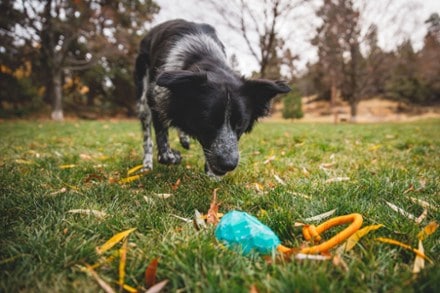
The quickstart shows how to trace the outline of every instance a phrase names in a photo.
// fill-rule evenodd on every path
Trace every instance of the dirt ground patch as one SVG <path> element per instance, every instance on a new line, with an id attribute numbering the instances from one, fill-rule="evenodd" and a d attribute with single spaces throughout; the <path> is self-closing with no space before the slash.
<path id="1" fill-rule="evenodd" d="M 362 123 L 389 122 L 400 122 L 411 121 L 429 118 L 440 118 L 440 106 L 432 106 L 404 105 L 395 101 L 388 100 L 377 98 L 366 100 L 360 102 L 358 110 L 358 115 L 356 121 Z M 335 116 L 329 102 L 325 101 L 314 101 L 312 97 L 305 97 L 303 100 L 303 107 L 304 117 L 298 121 L 311 122 L 334 122 Z M 350 121 L 350 108 L 347 102 L 340 102 L 335 109 L 337 113 L 337 122 L 346 122 Z M 266 119 L 271 120 L 283 120 L 282 115 L 282 103 L 278 103 L 274 105 L 272 116 Z"/>

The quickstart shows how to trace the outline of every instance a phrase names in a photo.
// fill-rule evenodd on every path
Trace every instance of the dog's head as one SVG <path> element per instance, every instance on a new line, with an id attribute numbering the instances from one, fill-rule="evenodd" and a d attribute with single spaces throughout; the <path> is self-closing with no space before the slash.
<path id="1" fill-rule="evenodd" d="M 206 160 L 206 170 L 211 173 L 220 176 L 236 168 L 239 160 L 238 142 L 243 133 L 251 131 L 254 124 L 257 119 L 268 114 L 270 107 L 270 101 L 278 94 L 290 91 L 289 87 L 283 82 L 266 80 L 248 80 L 239 77 L 234 74 L 215 74 L 211 72 L 196 72 L 183 70 L 162 72 L 155 81 L 157 85 L 167 88 L 170 92 L 170 99 L 166 109 L 168 118 L 172 125 L 180 129 L 198 140 L 202 145 Z"/>

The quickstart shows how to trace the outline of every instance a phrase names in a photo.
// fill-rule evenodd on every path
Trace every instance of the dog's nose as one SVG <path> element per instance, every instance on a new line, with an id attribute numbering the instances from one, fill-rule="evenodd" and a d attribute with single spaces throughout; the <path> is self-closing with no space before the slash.
<path id="1" fill-rule="evenodd" d="M 238 163 L 238 156 L 234 157 L 223 158 L 219 160 L 218 161 L 218 167 L 222 170 L 226 172 L 234 170 L 237 167 Z"/>

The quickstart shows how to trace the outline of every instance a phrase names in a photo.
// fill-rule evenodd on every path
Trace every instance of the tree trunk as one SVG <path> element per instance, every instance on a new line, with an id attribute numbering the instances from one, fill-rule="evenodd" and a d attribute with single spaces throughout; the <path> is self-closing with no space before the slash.
<path id="1" fill-rule="evenodd" d="M 53 83 L 52 81 L 53 87 L 52 91 L 53 105 L 53 110 L 51 114 L 51 118 L 56 121 L 63 121 L 64 117 L 63 115 L 62 98 L 62 75 L 61 71 L 55 71 L 52 77 Z"/>
<path id="2" fill-rule="evenodd" d="M 359 100 L 357 98 L 353 98 L 350 102 L 350 122 L 355 123 L 357 122 L 357 118 L 358 110 Z"/>

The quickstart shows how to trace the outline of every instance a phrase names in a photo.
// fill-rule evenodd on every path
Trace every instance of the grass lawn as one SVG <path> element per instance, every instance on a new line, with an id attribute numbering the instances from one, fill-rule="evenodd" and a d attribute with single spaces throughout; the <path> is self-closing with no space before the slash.
<path id="1" fill-rule="evenodd" d="M 142 152 L 140 126 L 136 121 L 105 121 L 93 122 L 77 121 L 61 123 L 31 121 L 0 122 L 0 161 L 0 292 L 96 292 L 101 290 L 96 280 L 81 268 L 88 264 L 103 263 L 94 270 L 105 282 L 118 291 L 120 243 L 103 254 L 107 262 L 95 250 L 115 234 L 130 228 L 138 229 L 129 236 L 126 256 L 125 283 L 140 290 L 144 288 L 144 272 L 150 261 L 158 257 L 157 281 L 169 280 L 165 290 L 172 292 L 248 292 L 252 287 L 261 292 L 440 292 L 440 251 L 439 230 L 426 238 L 423 243 L 426 255 L 433 260 L 418 274 L 412 274 L 415 254 L 402 248 L 377 241 L 377 237 L 388 237 L 417 248 L 417 235 L 430 221 L 440 222 L 440 120 L 429 120 L 405 124 L 340 125 L 266 122 L 258 125 L 252 134 L 244 136 L 240 143 L 241 161 L 238 169 L 216 182 L 203 174 L 203 154 L 196 142 L 188 152 L 178 145 L 176 132 L 171 134 L 171 144 L 182 152 L 183 160 L 180 166 L 163 166 L 156 163 L 154 171 L 128 184 L 118 184 L 118 179 L 126 177 L 129 169 L 141 163 Z M 221 204 L 220 213 L 236 209 L 250 213 L 272 228 L 286 246 L 299 247 L 306 244 L 300 229 L 294 223 L 336 208 L 335 216 L 357 212 L 363 215 L 365 225 L 384 224 L 384 228 L 368 233 L 351 251 L 341 254 L 347 267 L 334 265 L 332 261 L 301 260 L 271 262 L 258 255 L 242 256 L 237 251 L 226 249 L 215 240 L 213 227 L 197 231 L 192 224 L 175 217 L 194 218 L 194 210 L 207 213 L 215 187 Z M 423 200 L 430 204 L 426 218 L 419 224 L 392 210 L 387 201 L 418 217 L 424 209 L 411 198 Z M 106 213 L 105 217 L 68 212 L 74 209 L 91 209 Z M 322 236 L 329 239 L 339 228 L 335 228 Z M 329 183 L 328 179 L 344 178 L 349 180 Z M 162 193 L 173 194 L 167 198 L 158 197 Z"/>

